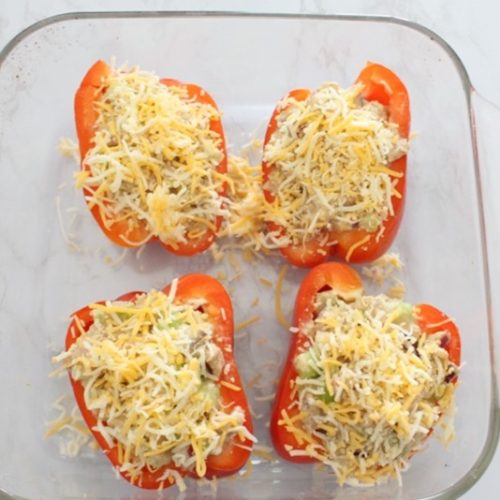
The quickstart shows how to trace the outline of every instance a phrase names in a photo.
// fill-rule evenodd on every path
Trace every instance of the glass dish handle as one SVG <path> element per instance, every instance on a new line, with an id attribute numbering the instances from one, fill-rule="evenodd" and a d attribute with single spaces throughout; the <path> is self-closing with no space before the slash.
<path id="1" fill-rule="evenodd" d="M 495 394 L 497 418 L 497 424 L 500 417 L 500 408 L 499 404 L 500 396 L 500 303 L 500 108 L 480 95 L 473 89 L 471 95 L 472 126 L 476 147 L 474 153 L 478 161 L 476 162 L 480 184 L 479 197 L 483 207 L 485 229 L 490 281 L 491 299 L 489 317 L 492 335 L 490 339 L 490 351 L 494 357 L 492 361 L 495 372 L 496 387 L 494 388 Z"/>

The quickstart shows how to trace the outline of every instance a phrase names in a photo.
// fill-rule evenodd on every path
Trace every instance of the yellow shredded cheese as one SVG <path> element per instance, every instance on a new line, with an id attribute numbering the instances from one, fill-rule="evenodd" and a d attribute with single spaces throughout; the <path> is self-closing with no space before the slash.
<path id="1" fill-rule="evenodd" d="M 80 246 L 72 234 L 67 231 L 63 218 L 63 213 L 62 213 L 60 196 L 56 196 L 55 199 L 57 214 L 57 219 L 61 234 L 64 240 L 68 247 L 71 251 L 80 252 L 82 250 Z M 74 216 L 73 221 L 76 220 Z"/>
<path id="2" fill-rule="evenodd" d="M 446 325 L 451 323 L 453 321 L 449 318 L 446 319 L 436 323 L 429 323 L 427 324 L 428 328 L 437 328 L 442 327 Z"/>
<path id="3" fill-rule="evenodd" d="M 362 274 L 378 286 L 382 286 L 386 280 L 392 277 L 395 271 L 399 271 L 403 268 L 403 264 L 398 254 L 394 253 L 390 253 L 382 256 L 369 265 L 362 267 Z"/>
<path id="4" fill-rule="evenodd" d="M 255 297 L 252 301 L 250 305 L 252 307 L 256 307 L 259 303 L 260 299 L 257 295 L 257 297 Z"/>
<path id="5" fill-rule="evenodd" d="M 61 137 L 57 147 L 58 151 L 62 156 L 71 158 L 77 162 L 79 162 L 80 158 L 80 154 L 78 145 L 72 138 Z"/>
<path id="6" fill-rule="evenodd" d="M 180 473 L 174 469 L 167 469 L 158 480 L 159 484 L 159 488 L 160 492 L 164 487 L 164 482 L 167 481 L 171 484 L 175 483 L 179 489 L 182 494 L 187 488 L 184 480 Z"/>
<path id="7" fill-rule="evenodd" d="M 245 426 L 245 414 L 241 407 L 222 408 L 218 386 L 220 375 L 225 366 L 223 353 L 214 342 L 214 328 L 203 308 L 205 301 L 198 299 L 182 302 L 176 302 L 176 279 L 169 294 L 153 290 L 129 302 L 117 301 L 91 305 L 93 323 L 68 350 L 53 359 L 71 371 L 72 378 L 81 382 L 84 389 L 85 404 L 96 416 L 98 423 L 96 428 L 110 445 L 118 445 L 123 458 L 119 471 L 129 473 L 134 481 L 140 481 L 140 471 L 145 466 L 153 470 L 170 465 L 194 472 L 201 477 L 206 473 L 207 456 L 220 454 L 228 441 L 243 439 L 255 440 Z M 168 469 L 163 481 L 170 478 L 180 484 L 178 478 Z M 233 384 L 224 381 L 225 386 L 233 390 L 240 390 Z"/>
<path id="8" fill-rule="evenodd" d="M 349 262 L 352 256 L 352 255 L 356 249 L 360 248 L 367 243 L 368 243 L 371 237 L 367 234 L 366 236 L 352 245 L 351 246 L 346 254 L 345 258 L 346 262 Z"/>
<path id="9" fill-rule="evenodd" d="M 387 295 L 392 298 L 398 299 L 402 299 L 405 297 L 406 291 L 406 287 L 402 281 L 397 279 L 396 279 L 394 283 L 387 291 Z"/>
<path id="10" fill-rule="evenodd" d="M 241 391 L 241 387 L 238 386 L 229 382 L 222 380 L 221 382 L 220 380 L 220 385 L 221 385 L 233 391 L 237 392 Z"/>
<path id="11" fill-rule="evenodd" d="M 281 111 L 277 118 L 277 128 L 266 145 L 263 159 L 273 167 L 266 187 L 275 195 L 275 201 L 269 205 L 267 220 L 285 228 L 287 236 L 297 245 L 317 237 L 324 237 L 324 243 L 328 244 L 328 233 L 359 227 L 374 233 L 386 218 L 393 213 L 392 199 L 396 185 L 402 174 L 390 168 L 390 163 L 407 153 L 408 146 L 407 140 L 400 137 L 397 125 L 388 121 L 386 108 L 377 102 L 366 102 L 360 97 L 363 87 L 359 84 L 344 90 L 334 83 L 324 83 L 304 101 L 298 101 L 292 97 L 287 97 L 280 103 Z"/>
<path id="12" fill-rule="evenodd" d="M 256 445 L 253 449 L 253 454 L 258 457 L 266 461 L 271 462 L 272 462 L 278 459 L 275 457 L 277 456 L 273 455 L 273 450 L 271 447 L 260 445 Z"/>
<path id="13" fill-rule="evenodd" d="M 237 332 L 238 332 L 245 329 L 259 321 L 260 321 L 261 317 L 256 315 L 249 318 L 237 324 L 234 329 L 236 333 Z"/>
<path id="14" fill-rule="evenodd" d="M 87 447 L 95 449 L 96 444 L 90 431 L 83 420 L 78 408 L 75 403 L 71 408 L 68 402 L 68 397 L 64 394 L 58 398 L 52 405 L 53 409 L 59 412 L 58 416 L 48 424 L 48 427 L 45 433 L 45 438 L 51 438 L 57 435 L 60 438 L 58 442 L 59 452 L 62 456 L 73 457 L 79 455 L 83 448 Z"/>
<path id="15" fill-rule="evenodd" d="M 239 273 L 241 270 L 241 266 L 239 261 L 237 257 L 234 253 L 230 252 L 227 254 L 227 258 L 229 262 L 229 263 L 236 273 Z"/>
<path id="16" fill-rule="evenodd" d="M 124 261 L 127 256 L 129 249 L 128 248 L 124 248 L 118 256 L 114 260 L 113 257 L 108 255 L 104 256 L 104 262 L 111 267 L 117 267 Z"/>
<path id="17" fill-rule="evenodd" d="M 287 240 L 274 232 L 266 231 L 266 221 L 269 208 L 265 201 L 262 186 L 262 174 L 261 165 L 251 165 L 247 159 L 242 157 L 231 155 L 228 161 L 228 178 L 233 182 L 229 183 L 227 196 L 225 201 L 228 213 L 223 225 L 220 235 L 232 238 L 234 241 L 233 245 L 243 249 L 245 261 L 249 261 L 253 252 L 266 251 L 282 247 L 287 244 Z"/>
<path id="18" fill-rule="evenodd" d="M 270 394 L 261 396 L 255 396 L 254 398 L 256 401 L 263 402 L 274 400 L 275 396 L 275 393 Z"/>
<path id="19" fill-rule="evenodd" d="M 128 229 L 123 236 L 136 245 L 129 237 L 136 228 L 145 226 L 148 232 L 174 247 L 214 229 L 216 217 L 224 214 L 219 196 L 225 177 L 216 171 L 225 154 L 221 151 L 222 137 L 210 128 L 210 120 L 219 119 L 219 114 L 213 106 L 190 99 L 185 86 L 165 86 L 156 75 L 134 68 L 130 70 L 111 68 L 111 73 L 102 83 L 102 92 L 95 104 L 98 115 L 92 149 L 88 151 L 83 162 L 87 171 L 76 174 L 77 185 L 86 189 L 86 200 L 92 206 L 97 205 L 106 227 L 118 221 L 124 221 Z"/>
<path id="20" fill-rule="evenodd" d="M 372 296 L 362 295 L 349 302 L 344 301 L 333 291 L 318 293 L 315 305 L 318 316 L 303 328 L 310 341 L 294 361 L 298 374 L 293 386 L 296 390 L 299 412 L 291 418 L 283 408 L 278 424 L 283 426 L 296 437 L 301 449 L 289 448 L 290 455 L 311 457 L 334 469 L 339 484 L 368 485 L 382 482 L 406 469 L 411 456 L 422 447 L 431 430 L 446 420 L 448 438 L 452 434 L 449 416 L 454 410 L 453 398 L 456 386 L 452 381 L 460 369 L 449 359 L 448 352 L 440 345 L 448 335 L 444 321 L 441 330 L 430 336 L 421 330 L 416 320 L 418 311 L 407 304 L 383 295 Z"/>
<path id="21" fill-rule="evenodd" d="M 258 373 L 252 377 L 249 381 L 247 385 L 249 386 L 247 387 L 252 387 L 256 385 L 260 380 L 262 378 L 262 374 L 260 373 Z"/>
<path id="22" fill-rule="evenodd" d="M 273 287 L 273 282 L 270 280 L 266 278 L 262 277 L 260 277 L 259 280 L 260 283 L 267 287 Z"/>
<path id="23" fill-rule="evenodd" d="M 248 460 L 245 469 L 241 475 L 240 473 L 240 478 L 244 480 L 248 480 L 251 475 L 253 471 L 253 464 L 251 460 Z"/>
<path id="24" fill-rule="evenodd" d="M 217 270 L 216 276 L 219 281 L 225 281 L 227 278 L 226 272 L 222 270 L 218 271 Z"/>

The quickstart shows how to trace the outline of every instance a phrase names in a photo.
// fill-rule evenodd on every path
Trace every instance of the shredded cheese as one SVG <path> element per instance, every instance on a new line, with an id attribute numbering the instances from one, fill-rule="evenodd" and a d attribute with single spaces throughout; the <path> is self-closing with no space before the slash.
<path id="1" fill-rule="evenodd" d="M 68 232 L 65 227 L 61 206 L 60 195 L 56 195 L 55 199 L 57 214 L 57 219 L 61 234 L 64 240 L 68 247 L 71 251 L 80 252 L 81 248 L 77 241 L 75 240 L 74 235 Z M 73 216 L 73 223 L 75 219 Z"/>
<path id="2" fill-rule="evenodd" d="M 269 208 L 265 201 L 262 186 L 262 172 L 261 165 L 251 165 L 246 158 L 230 155 L 228 163 L 228 177 L 231 181 L 228 185 L 228 191 L 225 201 L 228 213 L 219 236 L 230 237 L 235 241 L 234 245 L 244 250 L 244 257 L 247 262 L 251 259 L 252 252 L 267 251 L 284 246 L 288 241 L 277 233 L 266 230 L 266 224 Z"/>
<path id="3" fill-rule="evenodd" d="M 278 423 L 295 436 L 300 447 L 287 450 L 293 456 L 306 456 L 314 458 L 334 469 L 339 484 L 367 485 L 379 483 L 392 476 L 397 478 L 401 470 L 405 470 L 412 455 L 422 447 L 431 430 L 442 422 L 447 421 L 447 437 L 452 435 L 449 414 L 453 411 L 455 386 L 453 381 L 459 369 L 449 358 L 448 353 L 441 345 L 448 334 L 445 322 L 437 326 L 443 328 L 430 336 L 421 330 L 416 320 L 418 311 L 407 304 L 383 295 L 358 297 L 347 303 L 332 291 L 318 293 L 315 305 L 317 317 L 303 327 L 311 342 L 294 360 L 298 374 L 293 386 L 297 396 L 298 412 L 292 418 L 284 408 Z"/>
<path id="4" fill-rule="evenodd" d="M 133 481 L 140 481 L 143 467 L 155 470 L 166 466 L 164 481 L 171 477 L 182 487 L 179 479 L 170 469 L 170 465 L 189 471 L 202 478 L 205 474 L 207 456 L 220 454 L 230 440 L 255 440 L 245 425 L 245 414 L 241 407 L 223 408 L 217 383 L 236 391 L 241 389 L 232 383 L 218 380 L 224 368 L 224 355 L 214 341 L 214 327 L 203 310 L 204 300 L 195 299 L 185 302 L 176 302 L 176 279 L 167 294 L 153 290 L 136 298 L 132 302 L 117 301 L 91 305 L 93 323 L 87 331 L 82 333 L 69 349 L 53 359 L 71 371 L 72 378 L 83 384 L 85 405 L 95 414 L 98 423 L 96 428 L 110 445 L 118 446 L 122 457 L 120 471 L 129 473 Z"/>
<path id="5" fill-rule="evenodd" d="M 252 377 L 249 381 L 247 385 L 249 386 L 247 387 L 252 387 L 256 385 L 262 377 L 262 373 L 258 373 Z"/>
<path id="6" fill-rule="evenodd" d="M 80 154 L 78 145 L 72 138 L 61 137 L 57 147 L 58 151 L 62 156 L 71 158 L 77 162 L 81 161 L 80 160 Z"/>
<path id="7" fill-rule="evenodd" d="M 105 263 L 111 267 L 115 268 L 120 266 L 120 264 L 124 261 L 128 254 L 129 250 L 128 248 L 124 248 L 120 253 L 114 260 L 112 256 L 108 255 L 105 255 L 103 259 Z"/>
<path id="8" fill-rule="evenodd" d="M 95 449 L 96 444 L 91 433 L 83 420 L 76 404 L 70 409 L 67 395 L 63 394 L 52 405 L 53 409 L 60 413 L 57 418 L 48 423 L 48 427 L 45 433 L 45 438 L 50 438 L 56 435 L 60 437 L 58 444 L 60 455 L 68 457 L 74 457 L 80 454 L 81 450 L 86 447 Z"/>
<path id="9" fill-rule="evenodd" d="M 427 325 L 428 327 L 433 329 L 435 328 L 439 328 L 451 323 L 453 321 L 449 318 L 446 319 L 436 323 L 430 323 Z"/>
<path id="10" fill-rule="evenodd" d="M 259 321 L 260 321 L 261 317 L 256 315 L 249 318 L 236 325 L 234 329 L 236 333 L 245 329 Z"/>
<path id="11" fill-rule="evenodd" d="M 248 460 L 244 471 L 240 474 L 240 478 L 243 480 L 248 480 L 251 475 L 253 471 L 253 464 L 251 460 Z"/>
<path id="12" fill-rule="evenodd" d="M 287 236 L 297 245 L 319 236 L 328 245 L 328 234 L 334 231 L 344 231 L 359 227 L 371 233 L 376 231 L 387 217 L 393 214 L 393 197 L 397 197 L 396 188 L 403 173 L 391 168 L 391 162 L 406 154 L 408 147 L 407 140 L 400 137 L 397 125 L 388 121 L 386 108 L 377 102 L 366 102 L 360 97 L 363 87 L 359 84 L 344 90 L 334 83 L 324 83 L 304 101 L 298 101 L 292 97 L 285 98 L 280 104 L 281 110 L 277 117 L 277 128 L 266 145 L 263 160 L 272 167 L 266 187 L 275 197 L 274 202 L 270 204 L 267 220 L 285 228 Z"/>
<path id="13" fill-rule="evenodd" d="M 94 145 L 84 158 L 85 169 L 75 175 L 76 185 L 85 190 L 88 205 L 97 206 L 106 227 L 119 222 L 126 231 L 120 236 L 127 245 L 140 246 L 154 236 L 174 247 L 215 230 L 220 216 L 224 218 L 218 236 L 231 238 L 233 242 L 222 247 L 243 249 L 244 260 L 250 261 L 254 252 L 266 253 L 322 235 L 325 244 L 333 245 L 336 241 L 329 241 L 328 232 L 360 227 L 380 236 L 384 228 L 381 222 L 392 212 L 392 198 L 398 195 L 396 187 L 402 173 L 389 167 L 392 159 L 407 152 L 407 141 L 399 137 L 397 126 L 387 121 L 384 109 L 379 105 L 360 100 L 360 87 L 344 90 L 333 84 L 323 84 L 306 102 L 284 101 L 278 129 L 265 148 L 264 159 L 275 167 L 266 187 L 278 197 L 272 204 L 266 202 L 262 188 L 262 170 L 260 164 L 250 164 L 246 157 L 229 156 L 227 175 L 216 171 L 223 157 L 220 136 L 210 129 L 210 121 L 219 116 L 214 107 L 190 100 L 185 87 L 164 86 L 155 75 L 136 69 L 113 69 L 103 82 L 102 93 L 96 104 L 98 116 Z M 222 250 L 212 245 L 211 250 L 216 262 L 222 259 Z M 347 258 L 367 241 L 368 237 L 349 250 Z M 70 152 L 74 146 L 67 141 L 61 147 Z M 222 201 L 219 194 L 225 184 L 227 193 Z M 271 223 L 285 228 L 271 230 Z M 62 227 L 64 239 L 71 240 Z M 70 245 L 78 250 L 73 241 Z"/>
<path id="14" fill-rule="evenodd" d="M 227 279 L 227 275 L 225 271 L 223 270 L 221 270 L 216 273 L 217 280 L 218 279 L 220 281 L 225 281 Z"/>
<path id="15" fill-rule="evenodd" d="M 397 299 L 402 299 L 405 297 L 406 291 L 406 287 L 402 281 L 397 279 L 396 279 L 391 287 L 388 289 L 387 294 L 389 297 Z"/>
<path id="16" fill-rule="evenodd" d="M 263 285 L 267 287 L 273 287 L 273 282 L 267 278 L 261 277 L 259 279 L 259 282 Z"/>
<path id="17" fill-rule="evenodd" d="M 210 128 L 211 121 L 219 118 L 219 113 L 213 106 L 198 102 L 190 97 L 185 86 L 165 86 L 156 75 L 134 68 L 130 70 L 111 68 L 110 74 L 102 83 L 102 90 L 95 104 L 98 115 L 92 149 L 88 151 L 83 161 L 85 170 L 75 175 L 78 187 L 84 188 L 88 205 L 97 206 L 106 228 L 119 221 L 125 228 L 124 240 L 137 246 L 142 243 L 133 232 L 143 230 L 146 234 L 157 236 L 165 243 L 174 247 L 214 230 L 216 218 L 225 214 L 219 195 L 226 178 L 216 170 L 224 156 L 221 136 Z"/>
<path id="18" fill-rule="evenodd" d="M 362 247 L 367 243 L 369 242 L 371 237 L 367 234 L 366 236 L 352 245 L 351 246 L 346 254 L 345 258 L 346 262 L 350 262 L 350 260 L 355 250 Z"/>
<path id="19" fill-rule="evenodd" d="M 255 396 L 255 400 L 260 402 L 264 402 L 274 400 L 275 396 L 275 393 L 270 394 L 261 396 Z"/>
<path id="20" fill-rule="evenodd" d="M 158 480 L 160 492 L 164 487 L 164 481 L 168 481 L 171 485 L 174 481 L 182 494 L 187 488 L 184 479 L 178 471 L 174 469 L 166 469 L 164 473 L 160 477 Z"/>
<path id="21" fill-rule="evenodd" d="M 253 449 L 253 454 L 258 457 L 266 461 L 270 462 L 277 461 L 276 456 L 273 455 L 273 448 L 266 446 L 260 445 L 256 445 Z"/>
<path id="22" fill-rule="evenodd" d="M 220 385 L 221 385 L 233 391 L 237 392 L 241 391 L 241 387 L 238 386 L 229 382 L 222 380 L 221 382 L 220 380 Z"/>
<path id="23" fill-rule="evenodd" d="M 382 256 L 369 265 L 362 268 L 362 274 L 378 286 L 382 286 L 386 280 L 392 277 L 395 271 L 399 271 L 403 268 L 403 264 L 399 256 L 395 253 L 390 253 Z"/>
<path id="24" fill-rule="evenodd" d="M 235 254 L 231 252 L 230 251 L 227 255 L 227 260 L 228 258 L 229 263 L 235 272 L 238 273 L 241 271 L 241 266 L 239 261 Z"/>

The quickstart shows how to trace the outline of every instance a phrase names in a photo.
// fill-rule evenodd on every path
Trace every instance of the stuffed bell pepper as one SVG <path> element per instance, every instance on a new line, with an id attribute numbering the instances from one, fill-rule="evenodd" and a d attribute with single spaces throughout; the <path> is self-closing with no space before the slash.
<path id="1" fill-rule="evenodd" d="M 213 99 L 199 86 L 170 79 L 160 79 L 154 74 L 136 69 L 116 69 L 98 60 L 86 74 L 75 96 L 75 118 L 81 158 L 81 171 L 77 176 L 77 186 L 83 189 L 86 202 L 98 224 L 109 239 L 120 246 L 136 247 L 156 238 L 170 251 L 179 255 L 193 255 L 205 250 L 212 244 L 222 221 L 223 213 L 221 198 L 226 188 L 224 174 L 227 169 L 225 141 L 219 112 Z"/>
<path id="2" fill-rule="evenodd" d="M 182 489 L 184 476 L 209 479 L 235 473 L 247 462 L 254 440 L 250 413 L 233 355 L 233 312 L 230 298 L 218 280 L 205 275 L 191 274 L 174 281 L 162 291 L 128 293 L 115 300 L 95 303 L 76 312 L 67 333 L 66 350 L 54 359 L 68 369 L 76 401 L 86 423 L 103 451 L 116 469 L 125 479 L 142 488 L 159 489 L 177 483 Z"/>
<path id="3" fill-rule="evenodd" d="M 339 484 L 372 485 L 400 475 L 408 466 L 408 461 L 423 445 L 436 426 L 443 426 L 451 432 L 455 389 L 460 366 L 461 346 L 459 331 L 451 319 L 433 306 L 423 304 L 415 306 L 383 295 L 365 295 L 359 275 L 345 264 L 332 262 L 318 265 L 306 276 L 297 294 L 290 349 L 276 398 L 271 423 L 272 440 L 278 453 L 287 460 L 300 463 L 321 462 L 333 470 Z"/>
<path id="4" fill-rule="evenodd" d="M 268 204 L 267 227 L 281 242 L 281 252 L 290 263 L 303 267 L 311 267 L 327 260 L 330 254 L 348 262 L 367 262 L 376 259 L 386 251 L 394 239 L 402 217 L 406 180 L 406 159 L 410 120 L 409 98 L 405 86 L 393 72 L 379 64 L 369 63 L 360 73 L 354 86 L 344 89 L 334 83 L 325 83 L 315 90 L 295 89 L 280 101 L 272 116 L 266 133 L 262 166 L 265 198 Z"/>

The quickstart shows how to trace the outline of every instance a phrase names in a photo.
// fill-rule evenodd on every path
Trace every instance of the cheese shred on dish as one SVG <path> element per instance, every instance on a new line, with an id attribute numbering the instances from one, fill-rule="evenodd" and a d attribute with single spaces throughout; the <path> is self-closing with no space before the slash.
<path id="1" fill-rule="evenodd" d="M 213 106 L 195 101 L 182 86 L 163 85 L 156 75 L 135 69 L 129 71 L 112 69 L 110 75 L 102 83 L 102 92 L 95 104 L 98 114 L 93 146 L 82 161 L 86 168 L 75 176 L 77 187 L 86 189 L 86 200 L 91 207 L 97 206 L 105 225 L 109 228 L 113 223 L 125 221 L 129 232 L 124 234 L 124 240 L 137 228 L 146 226 L 149 233 L 175 248 L 180 243 L 199 237 L 209 230 L 214 230 L 216 217 L 223 214 L 219 195 L 224 181 L 223 176 L 215 170 L 223 159 L 221 135 L 210 129 L 210 121 L 219 119 L 219 113 Z"/>
<path id="2" fill-rule="evenodd" d="M 214 328 L 203 308 L 204 302 L 200 300 L 179 303 L 175 301 L 175 281 L 169 294 L 154 290 L 139 296 L 131 302 L 115 301 L 91 306 L 94 323 L 77 339 L 70 349 L 54 358 L 70 370 L 71 377 L 83 384 L 85 404 L 97 417 L 96 429 L 112 447 L 117 445 L 121 472 L 128 473 L 133 481 L 140 481 L 141 468 L 147 467 L 152 470 L 168 465 L 190 471 L 203 478 L 207 470 L 206 461 L 209 456 L 220 454 L 226 444 L 234 438 L 255 440 L 244 425 L 245 415 L 241 407 L 224 408 L 219 393 L 219 378 L 225 365 L 222 351 L 214 342 Z"/>
<path id="3" fill-rule="evenodd" d="M 443 331 L 428 335 L 421 330 L 414 319 L 418 311 L 408 304 L 384 296 L 360 296 L 348 303 L 332 291 L 318 293 L 316 304 L 317 317 L 303 328 L 310 339 L 309 345 L 294 359 L 298 375 L 294 382 L 298 403 L 298 413 L 292 416 L 284 408 L 279 423 L 295 436 L 302 449 L 288 448 L 290 455 L 312 457 L 333 468 L 340 484 L 367 485 L 379 483 L 407 468 L 410 457 L 420 449 L 432 429 L 441 424 L 454 412 L 454 383 L 459 368 L 450 361 L 447 351 L 443 347 L 449 334 L 443 324 Z"/>
<path id="4" fill-rule="evenodd" d="M 261 183 L 262 170 L 260 164 L 252 165 L 246 158 L 230 155 L 228 161 L 228 191 L 225 203 L 228 210 L 220 235 L 234 238 L 236 241 L 235 245 L 243 250 L 247 249 L 256 252 L 275 249 L 283 246 L 283 237 L 277 233 L 265 230 L 265 222 L 267 218 L 268 207 L 265 201 Z"/>
<path id="5" fill-rule="evenodd" d="M 391 162 L 405 155 L 408 149 L 408 141 L 400 136 L 397 125 L 388 121 L 386 108 L 378 102 L 367 102 L 360 97 L 363 87 L 359 84 L 344 90 L 334 83 L 324 83 L 304 101 L 299 101 L 292 97 L 285 98 L 280 105 L 281 110 L 277 118 L 277 128 L 265 148 L 264 161 L 273 166 L 266 186 L 275 198 L 269 220 L 286 229 L 286 233 L 296 245 L 319 237 L 323 244 L 328 244 L 329 232 L 360 228 L 370 232 L 376 232 L 387 217 L 393 214 L 393 197 L 402 197 L 394 187 L 403 173 L 390 169 Z"/>

